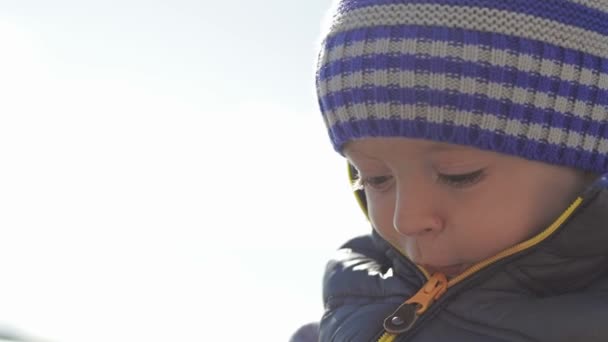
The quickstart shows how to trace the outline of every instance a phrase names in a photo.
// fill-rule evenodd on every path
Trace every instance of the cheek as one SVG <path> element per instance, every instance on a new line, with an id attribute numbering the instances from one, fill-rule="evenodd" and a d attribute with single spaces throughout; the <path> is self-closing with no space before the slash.
<path id="1" fill-rule="evenodd" d="M 532 237 L 548 227 L 561 211 L 562 206 L 556 204 L 554 198 L 548 198 L 533 192 L 525 194 L 524 189 L 505 188 L 501 191 L 479 196 L 473 201 L 461 203 L 467 206 L 469 212 L 476 212 L 476 215 L 463 216 L 456 226 L 467 230 L 467 234 L 461 234 L 468 236 L 468 242 L 464 241 L 463 244 L 471 246 L 471 251 L 482 257 L 487 257 Z M 498 192 L 501 196 L 495 196 Z"/>
<path id="2" fill-rule="evenodd" d="M 396 247 L 402 246 L 404 243 L 404 237 L 396 231 L 393 224 L 393 220 L 395 207 L 395 197 L 391 194 L 372 194 L 367 196 L 368 210 L 370 220 L 374 228 L 383 238 Z"/>
<path id="3" fill-rule="evenodd" d="M 468 218 L 469 227 L 473 228 L 470 232 L 469 236 L 474 245 L 482 249 L 489 249 L 488 254 L 493 254 L 520 242 L 533 235 L 538 230 L 533 211 L 517 202 L 509 201 L 499 201 L 503 203 L 488 204 L 487 202 L 479 205 L 477 212 L 480 214 Z"/>

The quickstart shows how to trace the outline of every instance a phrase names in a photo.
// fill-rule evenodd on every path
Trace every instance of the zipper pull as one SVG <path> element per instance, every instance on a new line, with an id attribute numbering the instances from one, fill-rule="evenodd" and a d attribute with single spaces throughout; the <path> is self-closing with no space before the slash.
<path id="1" fill-rule="evenodd" d="M 408 331 L 413 325 L 419 316 L 423 314 L 429 307 L 447 291 L 448 281 L 445 275 L 441 273 L 434 273 L 429 279 L 425 285 L 413 296 L 397 308 L 397 310 L 384 320 L 384 328 L 388 333 L 395 334 L 399 334 Z"/>
<path id="2" fill-rule="evenodd" d="M 448 283 L 447 277 L 442 273 L 434 273 L 431 277 L 419 292 L 405 302 L 405 303 L 410 304 L 418 304 L 418 307 L 415 314 L 419 315 L 423 314 L 429 307 L 447 291 Z"/>

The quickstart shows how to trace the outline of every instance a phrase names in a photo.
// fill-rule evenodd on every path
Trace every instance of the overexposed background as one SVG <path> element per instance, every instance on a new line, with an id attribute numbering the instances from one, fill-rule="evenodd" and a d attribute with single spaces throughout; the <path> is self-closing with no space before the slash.
<path id="1" fill-rule="evenodd" d="M 264 340 L 284 342 L 299 325 L 321 318 L 321 280 L 324 264 L 334 249 L 350 237 L 369 230 L 350 193 L 344 160 L 331 149 L 314 96 L 314 66 L 321 23 L 330 0 L 209 1 L 205 0 L 87 0 L 10 0 L 0 2 L 0 287 L 0 328 L 52 342 Z"/>

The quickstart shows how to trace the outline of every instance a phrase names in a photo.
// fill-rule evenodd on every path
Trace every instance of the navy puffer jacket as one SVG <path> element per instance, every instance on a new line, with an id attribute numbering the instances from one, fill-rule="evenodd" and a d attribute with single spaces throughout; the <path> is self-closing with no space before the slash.
<path id="1" fill-rule="evenodd" d="M 530 245 L 485 266 L 453 284 L 420 314 L 415 313 L 421 308 L 418 303 L 403 304 L 427 285 L 429 276 L 375 234 L 353 239 L 342 247 L 335 258 L 328 264 L 324 280 L 324 296 L 325 312 L 321 322 L 320 341 L 350 342 L 359 341 L 404 341 L 423 342 L 460 341 L 473 342 L 536 341 L 567 342 L 578 341 L 593 342 L 608 341 L 608 179 L 604 176 L 586 192 L 560 217 L 563 221 L 530 240 Z"/>

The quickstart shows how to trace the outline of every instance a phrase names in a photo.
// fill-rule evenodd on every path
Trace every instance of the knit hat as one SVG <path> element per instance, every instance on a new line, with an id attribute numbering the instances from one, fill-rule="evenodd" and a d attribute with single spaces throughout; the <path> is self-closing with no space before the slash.
<path id="1" fill-rule="evenodd" d="M 337 5 L 329 30 L 322 43 L 316 77 L 319 104 L 334 148 L 341 153 L 345 142 L 365 137 L 409 137 L 466 145 L 558 165 L 569 166 L 599 173 L 608 172 L 608 0 L 342 0 Z"/>

